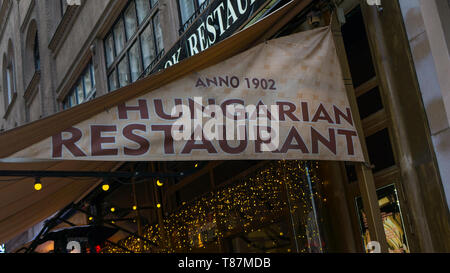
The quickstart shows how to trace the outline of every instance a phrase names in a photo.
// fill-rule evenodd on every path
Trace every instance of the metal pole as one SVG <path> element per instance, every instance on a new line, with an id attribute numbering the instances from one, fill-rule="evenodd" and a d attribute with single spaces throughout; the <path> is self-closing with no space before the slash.
<path id="1" fill-rule="evenodd" d="M 314 215 L 314 222 L 317 234 L 319 239 L 320 245 L 320 252 L 322 252 L 322 241 L 320 233 L 320 231 L 318 223 L 317 212 L 315 202 L 314 194 L 311 181 L 308 165 L 305 169 L 306 171 L 306 175 L 309 187 L 313 213 Z"/>

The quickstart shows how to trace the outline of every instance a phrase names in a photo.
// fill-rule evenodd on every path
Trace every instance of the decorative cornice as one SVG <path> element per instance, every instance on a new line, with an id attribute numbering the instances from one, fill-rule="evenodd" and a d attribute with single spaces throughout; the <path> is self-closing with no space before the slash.
<path id="1" fill-rule="evenodd" d="M 40 70 L 36 70 L 33 76 L 33 77 L 27 87 L 23 96 L 27 105 L 29 105 L 36 94 L 38 89 L 37 87 L 40 81 L 41 75 L 41 74 Z"/>
<path id="2" fill-rule="evenodd" d="M 35 0 L 31 0 L 30 4 L 27 10 L 27 12 L 22 22 L 20 29 L 22 33 L 25 31 L 31 16 L 33 9 L 35 5 Z"/>
<path id="3" fill-rule="evenodd" d="M 6 23 L 9 17 L 11 10 L 12 5 L 12 1 L 10 0 L 3 0 L 0 9 L 0 41 L 2 38 L 3 34 L 6 27 Z"/>
<path id="4" fill-rule="evenodd" d="M 3 118 L 6 120 L 8 117 L 16 101 L 17 96 L 17 92 L 16 91 L 13 95 L 13 96 L 10 103 L 9 104 L 6 109 L 6 111 Z"/>
<path id="5" fill-rule="evenodd" d="M 75 19 L 81 8 L 80 6 L 74 6 L 70 5 L 72 6 L 68 6 L 66 11 L 63 16 L 48 46 L 49 49 L 54 53 L 56 53 L 70 30 L 73 26 L 73 20 Z"/>

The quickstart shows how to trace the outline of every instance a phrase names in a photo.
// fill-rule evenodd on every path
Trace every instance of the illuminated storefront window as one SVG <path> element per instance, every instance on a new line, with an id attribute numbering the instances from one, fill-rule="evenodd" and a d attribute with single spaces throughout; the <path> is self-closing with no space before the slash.
<path id="1" fill-rule="evenodd" d="M 389 252 L 394 253 L 408 253 L 410 252 L 404 227 L 403 219 L 400 208 L 397 191 L 394 185 L 391 185 L 377 190 L 377 194 L 378 196 L 380 209 L 387 241 L 388 242 Z M 361 197 L 356 199 L 357 209 L 359 216 L 360 226 L 365 249 L 367 249 L 367 244 L 371 241 Z"/>
<path id="2" fill-rule="evenodd" d="M 320 206 L 315 205 L 325 199 L 317 188 L 321 187 L 322 183 L 317 174 L 318 163 L 313 164 L 297 161 L 274 161 L 267 164 L 253 172 L 243 179 L 230 184 L 224 182 L 215 190 L 199 196 L 190 202 L 183 202 L 179 208 L 164 219 L 163 226 L 157 224 L 149 225 L 144 228 L 143 236 L 156 244 L 154 246 L 132 236 L 120 241 L 120 245 L 134 252 L 187 253 L 207 252 L 218 253 L 320 253 L 325 251 L 326 244 L 321 234 L 322 219 L 319 212 Z M 122 249 L 112 245 L 107 245 L 102 251 L 106 253 L 127 252 Z"/>

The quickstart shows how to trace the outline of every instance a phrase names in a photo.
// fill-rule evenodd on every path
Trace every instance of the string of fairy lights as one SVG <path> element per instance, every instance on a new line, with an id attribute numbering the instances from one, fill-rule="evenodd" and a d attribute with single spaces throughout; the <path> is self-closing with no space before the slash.
<path id="1" fill-rule="evenodd" d="M 261 169 L 250 176 L 232 185 L 225 186 L 207 194 L 190 203 L 183 206 L 175 212 L 164 218 L 161 226 L 157 224 L 145 226 L 141 236 L 157 245 L 157 247 L 151 245 L 144 240 L 131 236 L 119 241 L 118 244 L 136 253 L 170 253 L 189 252 L 196 248 L 205 248 L 212 245 L 220 250 L 222 240 L 237 233 L 248 234 L 259 230 L 263 224 L 274 223 L 284 215 L 295 214 L 295 234 L 299 252 L 311 252 L 311 247 L 315 245 L 321 252 L 322 246 L 319 232 L 313 228 L 312 203 L 312 196 L 318 200 L 325 200 L 319 191 L 311 191 L 309 187 L 306 174 L 309 174 L 314 189 L 323 182 L 317 176 L 318 162 L 309 163 L 298 161 L 275 161 L 269 163 Z M 102 253 L 126 253 L 123 248 L 108 244 L 103 248 Z"/>

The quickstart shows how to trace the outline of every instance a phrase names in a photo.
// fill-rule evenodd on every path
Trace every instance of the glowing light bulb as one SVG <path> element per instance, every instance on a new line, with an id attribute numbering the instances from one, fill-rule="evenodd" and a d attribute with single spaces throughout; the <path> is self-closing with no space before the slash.
<path id="1" fill-rule="evenodd" d="M 158 203 L 156 206 L 157 208 L 161 208 L 161 204 Z"/>
<path id="2" fill-rule="evenodd" d="M 43 187 L 41 183 L 40 182 L 36 182 L 34 185 L 34 189 L 37 191 L 41 191 Z"/>
<path id="3" fill-rule="evenodd" d="M 115 208 L 113 207 L 111 207 L 110 211 L 113 212 L 115 212 Z"/>
<path id="4" fill-rule="evenodd" d="M 110 188 L 109 184 L 103 184 L 102 186 L 102 190 L 106 192 L 106 190 L 107 192 Z"/>
<path id="5" fill-rule="evenodd" d="M 156 181 L 157 186 L 162 187 L 164 185 L 163 181 L 162 183 L 159 179 Z"/>
<path id="6" fill-rule="evenodd" d="M 135 211 L 137 210 L 137 206 L 136 205 L 131 208 Z"/>
<path id="7" fill-rule="evenodd" d="M 40 178 L 36 178 L 35 181 L 34 188 L 37 192 L 38 191 L 42 190 L 43 186 L 40 180 Z"/>

